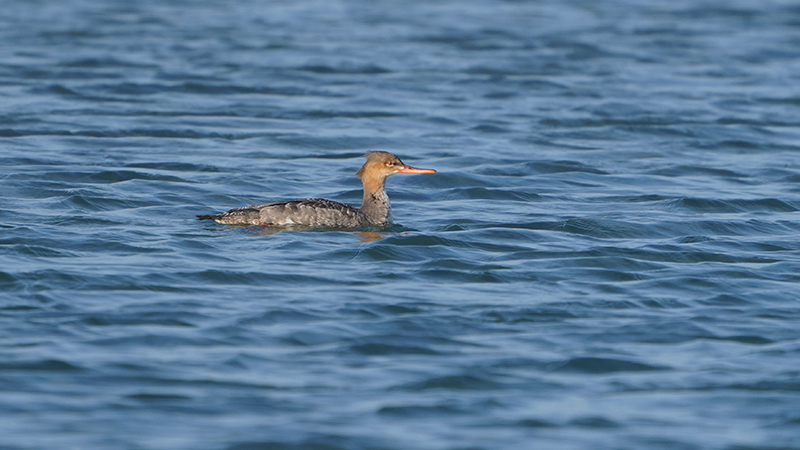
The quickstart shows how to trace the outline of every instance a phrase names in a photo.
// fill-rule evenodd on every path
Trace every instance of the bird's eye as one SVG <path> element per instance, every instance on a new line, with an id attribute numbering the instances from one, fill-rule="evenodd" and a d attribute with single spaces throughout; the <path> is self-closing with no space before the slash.
<path id="1" fill-rule="evenodd" d="M 395 164 L 394 162 L 387 162 L 386 165 L 391 167 L 392 166 L 396 165 Z"/>

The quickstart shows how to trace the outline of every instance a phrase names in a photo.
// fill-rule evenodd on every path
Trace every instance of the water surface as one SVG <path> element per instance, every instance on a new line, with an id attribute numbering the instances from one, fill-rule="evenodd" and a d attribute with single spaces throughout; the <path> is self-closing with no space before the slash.
<path id="1" fill-rule="evenodd" d="M 0 241 L 0 448 L 18 450 L 58 448 L 93 449 L 729 449 L 800 448 L 800 187 L 800 8 L 787 1 L 682 1 L 269 2 L 41 0 L 4 4 L 0 21 Z M 356 172 L 367 149 L 395 152 L 408 164 L 438 169 L 438 174 L 397 176 L 387 182 L 397 225 L 378 236 L 344 232 L 281 232 L 196 221 L 194 216 L 271 200 L 319 196 L 357 205 L 362 197 Z"/>

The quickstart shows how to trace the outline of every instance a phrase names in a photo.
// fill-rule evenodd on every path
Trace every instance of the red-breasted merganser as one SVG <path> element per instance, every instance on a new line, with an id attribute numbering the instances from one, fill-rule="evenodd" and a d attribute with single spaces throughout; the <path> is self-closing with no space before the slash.
<path id="1" fill-rule="evenodd" d="M 348 228 L 381 227 L 391 223 L 391 208 L 388 196 L 385 190 L 385 181 L 388 176 L 398 173 L 435 173 L 435 170 L 415 168 L 404 164 L 396 155 L 382 151 L 370 151 L 365 155 L 368 159 L 356 174 L 363 182 L 363 202 L 360 208 L 329 200 L 315 198 L 267 203 L 232 209 L 223 213 L 212 215 L 199 215 L 198 219 L 203 220 L 210 219 L 222 224 L 246 225 L 289 226 L 294 225 L 312 227 Z"/>

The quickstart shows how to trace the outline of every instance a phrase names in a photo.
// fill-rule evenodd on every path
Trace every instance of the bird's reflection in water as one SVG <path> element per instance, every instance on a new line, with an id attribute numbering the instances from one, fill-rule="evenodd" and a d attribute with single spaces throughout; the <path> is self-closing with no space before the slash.
<path id="1" fill-rule="evenodd" d="M 284 231 L 308 231 L 314 229 L 311 227 L 294 226 L 290 227 L 262 226 L 258 226 L 254 227 L 245 227 L 253 231 L 255 236 L 271 236 Z M 359 237 L 359 241 L 364 242 L 372 242 L 387 237 L 390 233 L 371 231 L 360 231 L 353 234 Z"/>
<path id="2" fill-rule="evenodd" d="M 361 242 L 370 242 L 378 240 L 383 238 L 387 236 L 386 233 L 366 231 L 364 232 L 356 232 L 355 235 L 359 237 Z"/>
<path id="3" fill-rule="evenodd" d="M 286 227 L 262 226 L 257 226 L 253 227 L 245 227 L 254 231 L 256 236 L 269 236 L 274 235 L 281 232 L 290 229 Z"/>

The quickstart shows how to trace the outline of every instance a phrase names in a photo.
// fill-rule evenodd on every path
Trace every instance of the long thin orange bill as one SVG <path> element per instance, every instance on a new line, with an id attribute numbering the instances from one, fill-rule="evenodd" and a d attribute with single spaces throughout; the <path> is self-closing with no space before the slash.
<path id="1" fill-rule="evenodd" d="M 409 166 L 405 165 L 407 166 L 405 166 L 398 170 L 398 173 L 436 173 L 436 170 L 430 169 L 422 169 Z"/>

